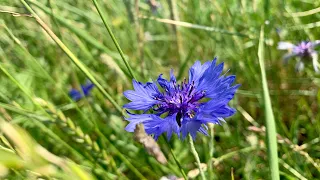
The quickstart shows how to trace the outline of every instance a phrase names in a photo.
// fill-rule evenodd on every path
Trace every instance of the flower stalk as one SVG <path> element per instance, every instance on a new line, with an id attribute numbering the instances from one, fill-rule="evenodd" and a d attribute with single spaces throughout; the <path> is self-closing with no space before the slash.
<path id="1" fill-rule="evenodd" d="M 200 159 L 194 145 L 193 139 L 191 135 L 189 133 L 189 142 L 191 151 L 196 161 L 197 165 L 199 169 L 199 170 L 202 180 L 206 180 L 206 179 L 203 169 L 201 168 L 201 164 Z"/>

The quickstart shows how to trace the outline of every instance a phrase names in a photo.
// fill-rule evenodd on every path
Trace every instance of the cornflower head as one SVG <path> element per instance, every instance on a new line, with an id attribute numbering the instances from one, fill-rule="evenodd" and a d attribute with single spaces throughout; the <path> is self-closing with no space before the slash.
<path id="1" fill-rule="evenodd" d="M 283 56 L 284 63 L 287 64 L 289 59 L 293 57 L 298 57 L 299 60 L 297 64 L 296 65 L 296 71 L 300 71 L 303 70 L 304 66 L 304 63 L 309 61 L 312 60 L 313 67 L 316 73 L 317 72 L 318 73 L 319 72 L 318 67 L 318 55 L 314 48 L 319 45 L 320 45 L 320 40 L 317 40 L 313 42 L 309 41 L 303 41 L 296 45 L 293 44 L 288 42 L 279 42 L 278 45 L 278 49 L 281 50 L 288 50 L 289 52 Z"/>
<path id="2" fill-rule="evenodd" d="M 179 85 L 171 69 L 169 81 L 163 78 L 161 73 L 156 82 L 148 82 L 144 84 L 133 79 L 133 84 L 134 90 L 128 90 L 124 92 L 124 96 L 131 101 L 123 107 L 132 110 L 142 110 L 143 114 L 135 114 L 128 112 L 129 116 L 126 120 L 130 123 L 126 126 L 125 130 L 129 132 L 133 132 L 137 124 L 142 123 L 144 126 L 147 134 L 152 135 L 156 141 L 161 134 L 166 133 L 169 140 L 174 132 L 180 137 L 180 133 L 183 140 L 189 132 L 193 139 L 195 139 L 197 132 L 207 135 L 207 123 L 221 124 L 225 118 L 233 115 L 236 111 L 232 108 L 228 106 L 228 102 L 233 98 L 236 91 L 240 85 L 232 85 L 235 79 L 235 75 L 225 76 L 226 75 L 219 76 L 222 72 L 224 64 L 222 63 L 216 66 L 216 57 L 213 61 L 209 61 L 201 65 L 200 61 L 196 61 L 189 71 L 189 79 L 184 79 Z M 160 91 L 158 84 L 163 90 Z"/>
<path id="3" fill-rule="evenodd" d="M 79 90 L 72 88 L 69 92 L 70 97 L 75 101 L 77 101 L 84 97 L 84 96 L 88 96 L 89 95 L 91 91 L 94 86 L 95 85 L 90 82 L 88 82 L 84 85 L 81 85 L 81 90 Z"/>

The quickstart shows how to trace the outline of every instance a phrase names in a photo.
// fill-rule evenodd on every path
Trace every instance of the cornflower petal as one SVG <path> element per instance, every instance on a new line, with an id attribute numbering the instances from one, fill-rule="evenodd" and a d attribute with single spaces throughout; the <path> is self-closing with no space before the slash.
<path id="1" fill-rule="evenodd" d="M 69 92 L 69 96 L 75 101 L 76 101 L 80 100 L 83 96 L 80 91 L 75 89 L 71 89 Z"/>
<path id="2" fill-rule="evenodd" d="M 167 138 L 170 139 L 173 133 L 175 133 L 179 135 L 179 127 L 175 119 L 176 119 L 176 115 L 170 116 L 168 116 L 164 119 L 160 117 L 153 114 L 143 114 L 139 115 L 135 114 L 130 114 L 129 118 L 124 118 L 130 122 L 126 127 L 125 130 L 129 132 L 134 132 L 136 125 L 141 123 L 145 126 L 146 133 L 150 135 L 153 134 L 155 139 L 159 139 L 158 138 L 161 134 L 166 132 L 167 134 Z"/>
<path id="3" fill-rule="evenodd" d="M 76 89 L 71 89 L 69 92 L 70 97 L 75 101 L 77 101 L 84 97 L 85 96 L 91 95 L 90 94 L 90 93 L 94 86 L 94 84 L 90 82 L 86 83 L 88 84 L 82 85 L 81 86 L 81 91 L 80 91 Z"/>
<path id="4" fill-rule="evenodd" d="M 144 127 L 148 127 L 148 131 L 145 131 L 149 134 L 154 134 L 154 138 L 157 140 L 160 135 L 164 133 L 168 134 L 167 135 L 167 138 L 169 141 L 173 133 L 176 133 L 179 137 L 180 131 L 179 133 L 180 129 L 176 121 L 176 116 L 175 114 L 171 116 L 167 116 L 166 118 L 162 119 L 161 117 L 155 118 L 153 118 L 153 120 L 142 123 L 146 126 Z M 151 128 L 151 132 L 150 130 Z"/>
<path id="5" fill-rule="evenodd" d="M 203 75 L 199 80 L 199 84 L 197 88 L 199 91 L 206 90 L 210 90 L 210 87 L 208 86 L 212 86 L 215 82 L 219 80 L 219 78 L 218 78 L 222 72 L 224 64 L 225 63 L 222 63 L 216 66 L 216 62 L 214 61 L 212 61 L 210 65 L 206 70 Z"/>
<path id="6" fill-rule="evenodd" d="M 123 107 L 128 109 L 137 110 L 147 110 L 149 109 L 157 103 L 161 97 L 162 96 L 158 89 L 158 87 L 153 83 L 149 83 L 143 84 L 134 80 L 133 81 L 134 90 L 128 90 L 124 92 L 124 96 L 128 99 L 133 101 L 129 103 L 124 105 Z"/>
<path id="7" fill-rule="evenodd" d="M 289 60 L 293 57 L 297 56 L 297 54 L 295 53 L 289 52 L 291 53 L 287 53 L 282 57 L 284 65 L 285 64 L 287 64 Z"/>
<path id="8" fill-rule="evenodd" d="M 206 70 L 207 70 L 211 63 L 210 61 L 206 62 L 202 66 L 200 61 L 196 61 L 194 65 L 190 68 L 189 73 L 189 83 L 190 83 L 194 82 L 196 86 L 198 85 L 199 81 L 199 80 L 202 76 Z M 216 58 L 215 58 L 212 63 L 216 64 Z"/>
<path id="9" fill-rule="evenodd" d="M 139 115 L 135 114 L 129 114 L 131 115 L 127 118 L 125 118 L 126 120 L 130 122 L 125 128 L 126 131 L 130 132 L 134 132 L 135 129 L 137 124 L 143 123 L 147 121 L 151 121 L 153 118 L 157 118 L 154 115 L 150 114 L 143 114 Z"/>
<path id="10" fill-rule="evenodd" d="M 181 128 L 182 138 L 182 140 L 183 138 L 184 140 L 189 132 L 193 140 L 195 140 L 197 132 L 198 132 L 201 127 L 202 122 L 200 121 L 191 120 L 187 120 L 186 123 L 183 124 Z"/>
<path id="11" fill-rule="evenodd" d="M 315 52 L 314 51 L 311 55 L 312 59 L 312 62 L 314 69 L 316 73 L 319 73 L 318 64 L 318 54 Z"/>
<path id="12" fill-rule="evenodd" d="M 174 89 L 174 85 L 176 81 L 175 80 L 175 76 L 173 75 L 173 71 L 171 71 L 170 74 L 170 82 L 163 78 L 162 79 L 162 74 L 160 74 L 157 80 L 158 84 L 167 92 L 172 92 Z"/>
<path id="13" fill-rule="evenodd" d="M 93 83 L 89 83 L 85 85 L 82 85 L 81 87 L 83 92 L 85 96 L 87 96 L 91 93 L 90 92 L 94 86 L 94 84 Z"/>
<path id="14" fill-rule="evenodd" d="M 277 49 L 282 50 L 289 50 L 295 48 L 293 47 L 297 47 L 293 44 L 288 42 L 279 42 L 278 45 Z"/>

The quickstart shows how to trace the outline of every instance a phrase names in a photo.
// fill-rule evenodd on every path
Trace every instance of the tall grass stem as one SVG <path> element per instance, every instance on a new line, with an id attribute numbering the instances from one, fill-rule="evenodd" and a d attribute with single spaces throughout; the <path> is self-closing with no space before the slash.
<path id="1" fill-rule="evenodd" d="M 170 152 L 172 155 L 181 173 L 184 179 L 186 180 L 188 179 L 187 176 L 184 171 L 179 161 L 173 151 L 173 150 L 170 145 L 165 136 L 163 136 L 163 138 L 170 150 Z"/>
<path id="2" fill-rule="evenodd" d="M 92 0 L 102 20 L 106 28 L 114 43 L 122 59 L 125 64 L 125 65 L 129 72 L 132 77 L 133 78 L 137 80 L 134 73 L 133 72 L 127 60 L 126 60 L 123 52 L 114 35 L 111 29 L 108 24 L 104 14 L 103 14 L 102 10 L 96 0 Z"/>
<path id="3" fill-rule="evenodd" d="M 264 28 L 262 27 L 261 29 L 258 53 L 258 57 L 261 71 L 262 82 L 263 94 L 265 113 L 266 123 L 266 132 L 268 152 L 268 157 L 271 174 L 271 179 L 274 180 L 279 180 L 279 169 L 278 160 L 277 147 L 276 126 L 270 97 L 267 83 L 267 79 L 265 70 L 264 61 Z"/>

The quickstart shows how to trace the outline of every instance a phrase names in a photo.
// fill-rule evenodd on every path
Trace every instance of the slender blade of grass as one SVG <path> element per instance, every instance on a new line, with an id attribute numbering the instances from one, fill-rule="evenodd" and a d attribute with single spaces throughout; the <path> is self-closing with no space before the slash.
<path id="1" fill-rule="evenodd" d="M 164 19 L 152 17 L 144 16 L 139 16 L 139 18 L 143 19 L 152 20 L 163 23 L 168 24 L 172 24 L 178 26 L 194 29 L 198 29 L 202 30 L 215 32 L 223 34 L 236 36 L 243 37 L 249 37 L 248 35 L 236 32 L 231 32 L 223 29 L 219 29 L 215 27 L 212 27 L 195 24 L 189 23 L 190 22 L 177 21 L 169 19 Z"/>
<path id="2" fill-rule="evenodd" d="M 268 157 L 271 174 L 271 179 L 274 180 L 279 180 L 279 169 L 278 160 L 277 147 L 276 126 L 270 97 L 267 83 L 267 79 L 265 70 L 264 61 L 264 43 L 263 39 L 264 37 L 264 33 L 263 26 L 260 33 L 260 39 L 259 43 L 258 56 L 261 72 L 262 82 L 263 93 L 264 103 L 265 112 L 266 124 L 266 133 L 268 149 Z"/>
<path id="3" fill-rule="evenodd" d="M 111 29 L 108 24 L 104 14 L 103 14 L 102 10 L 96 0 L 92 0 L 102 20 L 106 28 L 114 43 L 122 59 L 132 78 L 136 79 L 137 80 L 135 75 L 127 60 L 125 59 L 124 54 L 114 35 Z"/>
<path id="4" fill-rule="evenodd" d="M 164 135 L 162 136 L 166 144 L 170 150 L 171 153 L 174 159 L 174 160 L 178 167 L 184 179 L 186 180 L 188 179 L 187 176 L 184 171 L 181 165 L 181 164 L 178 159 L 174 153 L 172 148 L 171 146 Z"/>

